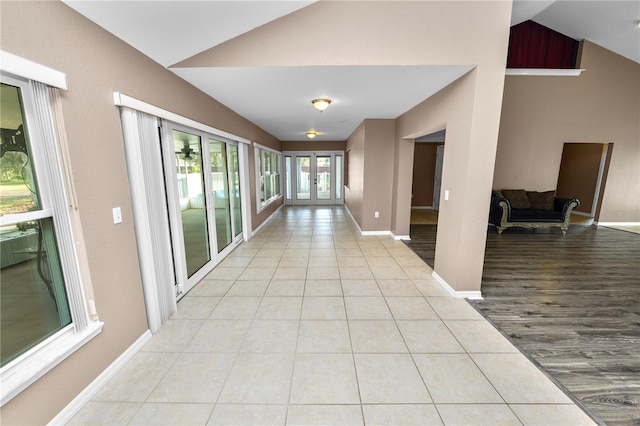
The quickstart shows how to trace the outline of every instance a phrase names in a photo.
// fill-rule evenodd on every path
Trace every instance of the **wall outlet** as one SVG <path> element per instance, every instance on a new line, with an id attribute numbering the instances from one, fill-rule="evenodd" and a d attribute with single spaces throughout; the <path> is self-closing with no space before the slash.
<path id="1" fill-rule="evenodd" d="M 379 218 L 379 213 L 377 210 L 375 213 L 374 211 L 374 216 L 375 218 Z"/>
<path id="2" fill-rule="evenodd" d="M 122 218 L 121 208 L 119 207 L 114 207 L 112 213 L 113 211 L 113 220 L 114 224 L 117 224 L 122 223 L 123 219 Z"/>

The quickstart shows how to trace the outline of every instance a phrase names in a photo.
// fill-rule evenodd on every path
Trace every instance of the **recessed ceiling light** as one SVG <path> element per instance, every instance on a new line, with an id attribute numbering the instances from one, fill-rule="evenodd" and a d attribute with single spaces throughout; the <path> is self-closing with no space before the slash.
<path id="1" fill-rule="evenodd" d="M 324 98 L 319 98 L 311 101 L 314 107 L 320 111 L 323 111 L 328 108 L 332 101 L 330 99 Z"/>

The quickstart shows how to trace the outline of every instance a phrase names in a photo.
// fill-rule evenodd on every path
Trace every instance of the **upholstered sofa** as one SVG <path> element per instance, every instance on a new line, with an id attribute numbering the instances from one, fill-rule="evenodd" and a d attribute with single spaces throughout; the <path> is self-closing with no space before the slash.
<path id="1" fill-rule="evenodd" d="M 513 227 L 534 228 L 542 228 L 559 227 L 564 235 L 569 228 L 571 211 L 581 204 L 577 198 L 560 198 L 555 196 L 555 191 L 547 191 L 543 192 L 519 190 L 494 190 L 492 192 L 489 222 L 496 226 L 499 235 L 507 228 Z"/>

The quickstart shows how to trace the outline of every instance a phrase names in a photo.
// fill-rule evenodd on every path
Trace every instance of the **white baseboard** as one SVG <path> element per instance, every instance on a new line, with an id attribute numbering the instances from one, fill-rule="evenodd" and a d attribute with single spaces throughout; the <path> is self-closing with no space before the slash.
<path id="1" fill-rule="evenodd" d="M 434 271 L 433 270 L 432 275 L 445 289 L 449 294 L 456 298 L 463 298 L 475 300 L 481 300 L 483 299 L 482 295 L 480 291 L 457 291 L 452 288 L 445 280 Z"/>
<path id="2" fill-rule="evenodd" d="M 152 337 L 151 331 L 147 330 L 124 352 L 79 394 L 47 424 L 52 425 L 62 425 L 66 424 L 98 393 L 101 388 L 125 366 L 144 346 Z"/>
<path id="3" fill-rule="evenodd" d="M 347 212 L 356 226 L 360 235 L 365 236 L 386 236 L 384 235 L 390 236 L 395 240 L 410 240 L 409 235 L 402 235 L 398 236 L 394 235 L 391 231 L 387 230 L 388 231 L 363 231 L 351 213 L 347 205 L 345 203 L 344 206 Z"/>
<path id="4" fill-rule="evenodd" d="M 254 230 L 252 232 L 252 236 L 256 234 L 260 230 L 272 219 L 275 214 L 279 212 L 279 210 L 283 208 L 284 207 L 284 203 L 281 205 L 266 219 Z"/>
<path id="5" fill-rule="evenodd" d="M 409 235 L 396 235 L 392 233 L 390 233 L 391 237 L 395 240 L 409 240 L 411 239 Z"/>
<path id="6" fill-rule="evenodd" d="M 640 226 L 640 222 L 597 222 L 597 225 L 600 226 Z"/>
<path id="7" fill-rule="evenodd" d="M 361 231 L 361 235 L 366 236 L 382 236 L 387 235 L 387 236 L 391 235 L 391 232 L 389 231 Z"/>

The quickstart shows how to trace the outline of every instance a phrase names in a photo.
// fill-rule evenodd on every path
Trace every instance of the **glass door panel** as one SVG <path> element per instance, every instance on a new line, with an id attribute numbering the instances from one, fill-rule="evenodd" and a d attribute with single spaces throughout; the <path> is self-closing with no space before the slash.
<path id="1" fill-rule="evenodd" d="M 211 191 L 214 216 L 211 220 L 214 220 L 216 232 L 217 252 L 219 253 L 232 242 L 232 237 L 230 201 L 228 186 L 227 159 L 226 143 L 209 139 L 211 178 Z"/>
<path id="2" fill-rule="evenodd" d="M 315 180 L 316 188 L 316 200 L 331 200 L 331 156 L 316 156 L 316 176 Z"/>
<path id="3" fill-rule="evenodd" d="M 187 276 L 190 277 L 202 267 L 211 260 L 209 242 L 208 224 L 205 203 L 202 156 L 200 145 L 201 140 L 199 136 L 176 130 L 173 130 L 175 161 L 183 240 L 186 258 Z"/>
<path id="4" fill-rule="evenodd" d="M 234 145 L 228 145 L 229 152 L 230 168 L 230 187 L 232 206 L 232 215 L 233 219 L 232 223 L 233 227 L 233 236 L 235 237 L 241 234 L 243 229 L 242 226 L 241 195 L 239 173 L 239 167 L 238 146 Z"/>
<path id="5" fill-rule="evenodd" d="M 296 199 L 301 200 L 310 200 L 311 196 L 311 156 L 300 156 L 296 158 Z"/>

